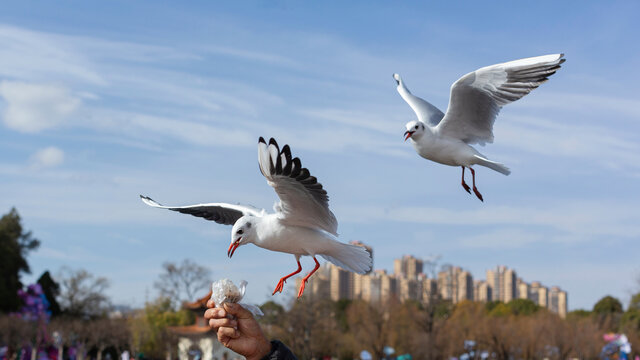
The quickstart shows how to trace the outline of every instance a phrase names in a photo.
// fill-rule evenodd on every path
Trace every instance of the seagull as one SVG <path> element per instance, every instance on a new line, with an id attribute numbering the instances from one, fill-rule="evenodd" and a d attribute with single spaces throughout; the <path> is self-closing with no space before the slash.
<path id="1" fill-rule="evenodd" d="M 500 163 L 491 160 L 469 145 L 491 143 L 495 140 L 492 130 L 495 119 L 502 107 L 523 97 L 543 83 L 560 68 L 565 61 L 564 54 L 554 54 L 522 59 L 484 67 L 463 76 L 451 86 L 449 106 L 446 113 L 424 100 L 412 94 L 398 74 L 393 75 L 397 85 L 397 91 L 417 115 L 418 120 L 406 123 L 405 141 L 409 139 L 419 155 L 427 159 L 450 166 L 462 166 L 462 186 L 469 194 L 471 189 L 464 180 L 465 167 L 472 173 L 473 190 L 478 199 L 484 201 L 475 184 L 475 172 L 472 166 L 476 164 L 484 166 L 506 175 L 510 174 L 509 168 Z"/>
<path id="2" fill-rule="evenodd" d="M 320 266 L 317 255 L 342 268 L 360 274 L 365 274 L 371 270 L 372 260 L 370 253 L 361 246 L 346 244 L 338 241 L 337 220 L 329 208 L 327 192 L 307 168 L 303 168 L 299 157 L 292 158 L 290 147 L 286 144 L 281 151 L 275 139 L 271 138 L 268 145 L 261 136 L 258 143 L 258 158 L 260 171 L 281 200 L 274 205 L 274 213 L 268 213 L 263 209 L 258 209 L 251 206 L 222 203 L 211 203 L 177 207 L 164 206 L 145 196 L 140 195 L 143 202 L 149 206 L 171 210 L 211 220 L 223 225 L 232 225 L 231 240 L 227 254 L 230 259 L 238 247 L 249 243 L 269 250 L 293 254 L 298 266 L 297 270 L 281 278 L 272 294 L 282 292 L 286 280 L 302 271 L 300 260 L 301 256 L 311 256 L 315 262 L 315 267 L 304 277 L 298 292 L 298 298 L 302 296 L 308 279 Z"/>

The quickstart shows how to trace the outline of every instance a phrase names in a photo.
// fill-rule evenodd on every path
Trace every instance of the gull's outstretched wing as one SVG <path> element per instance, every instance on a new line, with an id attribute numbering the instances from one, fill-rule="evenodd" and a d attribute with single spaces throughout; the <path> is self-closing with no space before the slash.
<path id="1" fill-rule="evenodd" d="M 241 216 L 246 215 L 261 216 L 263 211 L 249 206 L 237 205 L 222 203 L 215 203 L 201 204 L 178 207 L 163 206 L 147 196 L 140 195 L 140 197 L 144 203 L 150 206 L 160 208 L 176 211 L 181 213 L 188 214 L 214 221 L 217 223 L 227 225 L 233 225 Z"/>
<path id="2" fill-rule="evenodd" d="M 443 112 L 433 105 L 419 97 L 412 94 L 408 89 L 399 75 L 400 74 L 394 74 L 393 76 L 397 84 L 397 90 L 401 97 L 406 101 L 416 114 L 419 120 L 432 127 L 438 125 L 438 124 L 444 116 Z"/>
<path id="3" fill-rule="evenodd" d="M 321 229 L 337 236 L 337 220 L 328 207 L 328 195 L 316 178 L 310 175 L 308 169 L 302 167 L 300 158 L 292 158 L 290 147 L 286 145 L 280 150 L 278 145 L 272 137 L 268 144 L 261 136 L 258 145 L 258 157 L 260 169 L 270 186 L 272 186 L 280 198 L 280 202 L 276 206 L 276 210 L 280 215 L 282 220 L 288 224 Z"/>
<path id="4" fill-rule="evenodd" d="M 554 54 L 517 60 L 481 68 L 462 77 L 452 85 L 449 106 L 444 117 L 436 129 L 436 133 L 443 135 L 457 138 L 469 144 L 478 143 L 482 144 L 494 142 L 492 130 L 495 119 L 502 106 L 506 105 L 523 97 L 543 83 L 560 68 L 564 61 L 563 54 Z"/>

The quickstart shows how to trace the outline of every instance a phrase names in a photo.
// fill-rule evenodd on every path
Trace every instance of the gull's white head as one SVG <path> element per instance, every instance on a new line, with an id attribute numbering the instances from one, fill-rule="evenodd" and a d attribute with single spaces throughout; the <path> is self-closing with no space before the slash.
<path id="1" fill-rule="evenodd" d="M 253 243 L 256 237 L 256 223 L 257 218 L 249 215 L 245 215 L 238 219 L 233 226 L 231 234 L 231 243 L 228 250 L 228 257 L 232 257 L 235 251 L 239 246 L 248 244 L 249 243 Z"/>
<path id="2" fill-rule="evenodd" d="M 410 138 L 414 141 L 418 139 L 424 134 L 425 130 L 425 124 L 420 121 L 415 120 L 409 122 L 405 125 L 406 129 L 407 129 L 404 134 L 405 138 L 405 141 L 409 139 Z"/>

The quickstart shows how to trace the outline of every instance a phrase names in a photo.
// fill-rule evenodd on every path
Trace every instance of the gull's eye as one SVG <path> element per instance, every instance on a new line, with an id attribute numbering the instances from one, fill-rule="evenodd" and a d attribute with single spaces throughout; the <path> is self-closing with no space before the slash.
<path id="1" fill-rule="evenodd" d="M 416 126 L 413 128 L 418 129 L 418 125 L 414 125 Z"/>
<path id="2" fill-rule="evenodd" d="M 241 229 L 237 231 L 237 234 L 241 234 L 239 235 L 243 234 L 243 230 Z"/>

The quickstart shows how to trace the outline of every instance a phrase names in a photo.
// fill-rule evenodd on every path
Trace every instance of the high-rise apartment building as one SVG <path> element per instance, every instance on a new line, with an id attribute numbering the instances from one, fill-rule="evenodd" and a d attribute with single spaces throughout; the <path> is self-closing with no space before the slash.
<path id="1" fill-rule="evenodd" d="M 457 279 L 457 283 L 458 289 L 454 303 L 456 303 L 465 300 L 474 300 L 474 293 L 473 278 L 470 272 L 466 271 L 461 271 L 458 275 Z"/>
<path id="2" fill-rule="evenodd" d="M 329 266 L 330 271 L 329 275 L 330 283 L 330 296 L 332 300 L 336 301 L 342 299 L 353 299 L 353 277 L 354 273 L 343 269 L 331 263 Z"/>
<path id="3" fill-rule="evenodd" d="M 516 298 L 517 298 L 517 278 L 515 270 L 511 269 L 507 269 L 503 275 L 503 283 L 504 285 L 501 290 L 504 292 L 501 295 L 501 300 L 506 303 Z"/>
<path id="4" fill-rule="evenodd" d="M 362 284 L 361 291 L 359 299 L 372 303 L 379 303 L 381 299 L 381 279 L 379 275 L 375 272 L 368 275 L 362 276 Z"/>
<path id="5" fill-rule="evenodd" d="M 517 283 L 517 298 L 522 299 L 530 299 L 530 285 L 522 280 L 522 279 L 518 278 Z"/>
<path id="6" fill-rule="evenodd" d="M 550 311 L 557 313 L 560 317 L 565 318 L 567 311 L 567 293 L 556 286 L 552 286 L 549 292 L 548 299 L 548 307 Z"/>
<path id="7" fill-rule="evenodd" d="M 512 269 L 510 269 L 505 266 L 498 266 L 494 270 L 486 270 L 487 282 L 491 288 L 493 296 L 493 300 L 499 300 L 504 302 L 508 302 L 515 298 L 517 294 L 517 281 L 516 272 Z"/>
<path id="8" fill-rule="evenodd" d="M 404 277 L 412 279 L 416 279 L 418 275 L 423 272 L 423 260 L 417 258 L 411 255 L 406 255 L 399 259 L 394 259 L 394 274 L 398 277 Z"/>
<path id="9" fill-rule="evenodd" d="M 418 301 L 422 302 L 424 304 L 428 304 L 438 299 L 439 296 L 437 286 L 437 280 L 429 278 L 424 274 L 419 277 L 420 287 L 420 293 Z"/>
<path id="10" fill-rule="evenodd" d="M 456 299 L 458 290 L 457 277 L 459 268 L 452 266 L 443 266 L 443 270 L 438 273 L 437 285 L 441 298 L 453 301 Z"/>
<path id="11" fill-rule="evenodd" d="M 463 300 L 474 300 L 474 289 L 473 278 L 471 273 L 457 266 L 444 266 L 442 271 L 438 272 L 438 290 L 442 298 L 450 300 L 454 303 L 457 303 Z"/>
<path id="12" fill-rule="evenodd" d="M 378 270 L 376 272 L 380 278 L 380 301 L 384 303 L 396 296 L 397 292 L 396 282 L 396 278 L 387 274 L 386 270 Z"/>
<path id="13" fill-rule="evenodd" d="M 548 288 L 544 286 L 540 286 L 537 290 L 537 304 L 540 306 L 547 308 L 549 307 L 548 298 Z"/>
<path id="14" fill-rule="evenodd" d="M 474 282 L 474 300 L 476 301 L 487 302 L 492 301 L 492 295 L 491 288 L 487 281 L 482 280 L 478 280 Z"/>

